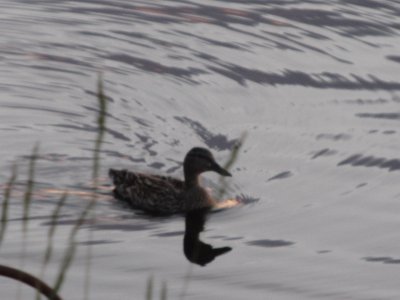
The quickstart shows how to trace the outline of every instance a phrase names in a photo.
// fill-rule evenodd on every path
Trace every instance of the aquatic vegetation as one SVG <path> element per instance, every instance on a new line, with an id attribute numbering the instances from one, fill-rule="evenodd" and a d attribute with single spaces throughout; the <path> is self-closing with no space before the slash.
<path id="1" fill-rule="evenodd" d="M 61 197 L 57 204 L 51 217 L 51 222 L 48 233 L 48 239 L 47 248 L 44 257 L 42 272 L 41 271 L 42 277 L 48 263 L 50 260 L 52 253 L 53 239 L 56 228 L 57 221 L 59 217 L 60 211 L 63 206 L 67 200 L 68 194 L 66 191 Z"/>
<path id="2" fill-rule="evenodd" d="M 67 247 L 61 262 L 58 274 L 52 288 L 42 281 L 34 276 L 21 270 L 10 267 L 0 265 L 0 275 L 9 277 L 18 280 L 34 287 L 38 291 L 36 299 L 40 299 L 40 292 L 50 299 L 57 300 L 62 298 L 57 294 L 61 288 L 64 281 L 70 265 L 73 260 L 76 248 L 76 243 L 75 239 L 78 232 L 88 215 L 93 209 L 96 203 L 98 184 L 98 178 L 100 166 L 100 159 L 99 154 L 105 131 L 106 102 L 106 98 L 103 91 L 103 80 L 99 75 L 97 97 L 99 105 L 99 113 L 97 118 L 98 128 L 97 136 L 95 144 L 92 173 L 92 177 L 94 184 L 94 190 L 91 201 L 82 211 L 76 220 L 69 234 Z M 25 257 L 28 224 L 30 217 L 30 208 L 33 198 L 35 168 L 39 150 L 38 144 L 36 144 L 29 159 L 28 176 L 26 187 L 23 199 L 23 225 L 22 229 L 23 233 L 22 259 Z M 47 236 L 47 245 L 41 271 L 41 277 L 43 277 L 46 267 L 52 257 L 53 240 L 61 210 L 67 199 L 68 194 L 66 191 L 58 201 L 54 210 L 51 216 L 51 224 Z M 8 209 L 12 191 L 17 177 L 17 165 L 13 164 L 12 174 L 4 190 L 4 198 L 2 204 L 0 236 L 0 246 L 6 232 L 8 219 Z M 85 296 L 88 298 L 88 292 L 89 286 L 88 281 L 89 275 L 87 275 Z M 90 272 L 90 254 L 89 252 L 87 274 Z"/>
<path id="3" fill-rule="evenodd" d="M 3 240 L 6 231 L 8 220 L 8 214 L 9 202 L 14 184 L 17 178 L 17 166 L 14 162 L 14 164 L 12 168 L 12 174 L 5 188 L 3 201 L 1 209 L 2 211 L 0 223 L 1 224 L 0 231 L 0 247 Z"/>
<path id="4" fill-rule="evenodd" d="M 154 288 L 154 277 L 152 276 L 150 276 L 147 281 L 146 286 L 146 290 L 145 299 L 148 300 L 153 300 Z M 166 300 L 167 298 L 167 285 L 165 281 L 163 281 L 162 284 L 160 292 L 160 296 L 159 299 L 162 300 Z"/>
<path id="5" fill-rule="evenodd" d="M 98 185 L 99 185 L 98 181 L 100 166 L 100 152 L 101 146 L 103 141 L 106 128 L 106 123 L 107 101 L 104 91 L 102 74 L 100 72 L 98 76 L 97 91 L 97 97 L 99 110 L 97 118 L 97 124 L 98 128 L 95 143 L 92 171 L 93 191 L 91 200 L 87 206 L 82 213 L 83 221 L 87 214 L 94 213 L 94 208 L 96 203 L 97 197 Z M 90 283 L 90 273 L 92 250 L 90 242 L 87 248 L 87 256 L 85 274 L 85 288 L 84 292 L 85 296 L 84 299 L 89 299 Z M 93 232 L 89 231 L 88 241 L 91 241 L 93 236 Z"/>
<path id="6" fill-rule="evenodd" d="M 25 194 L 24 195 L 23 204 L 24 202 L 23 209 L 23 228 L 24 234 L 26 234 L 29 218 L 29 209 L 31 204 L 33 187 L 34 187 L 34 181 L 35 167 L 36 161 L 38 157 L 38 148 L 39 148 L 38 144 L 36 144 L 33 149 L 32 154 L 30 158 L 29 165 L 28 177 Z"/>

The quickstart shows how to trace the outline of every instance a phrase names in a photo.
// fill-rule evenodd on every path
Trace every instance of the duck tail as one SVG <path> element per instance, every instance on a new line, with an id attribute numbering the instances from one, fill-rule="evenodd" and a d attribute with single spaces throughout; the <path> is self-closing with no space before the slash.
<path id="1" fill-rule="evenodd" d="M 120 170 L 110 169 L 109 172 L 109 176 L 112 180 L 114 185 L 119 185 L 124 183 L 126 176 L 127 171 L 125 170 Z"/>

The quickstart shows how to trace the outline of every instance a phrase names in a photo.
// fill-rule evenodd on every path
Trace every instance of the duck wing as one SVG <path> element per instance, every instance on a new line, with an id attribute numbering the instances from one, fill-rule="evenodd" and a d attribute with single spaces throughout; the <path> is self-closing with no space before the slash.
<path id="1" fill-rule="evenodd" d="M 126 202 L 135 208 L 139 208 L 152 213 L 166 214 L 175 213 L 184 210 L 184 202 L 181 196 L 184 189 L 184 182 L 175 178 L 167 176 L 152 175 L 141 173 L 130 172 L 126 170 L 118 170 L 110 169 L 109 174 L 115 186 L 114 193 L 115 198 Z"/>

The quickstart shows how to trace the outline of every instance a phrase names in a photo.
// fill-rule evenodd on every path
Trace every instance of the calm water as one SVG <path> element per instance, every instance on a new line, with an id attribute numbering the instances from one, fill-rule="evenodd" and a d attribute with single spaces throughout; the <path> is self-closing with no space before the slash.
<path id="1" fill-rule="evenodd" d="M 394 0 L 292 1 L 146 1 L 91 0 L 69 1 L 34 1 L 2 0 L 0 4 L 0 167 L 1 193 L 10 176 L 12 163 L 17 162 L 19 174 L 10 209 L 10 221 L 0 255 L 0 263 L 25 269 L 36 275 L 40 274 L 52 210 L 65 189 L 69 196 L 56 232 L 54 256 L 46 271 L 45 280 L 52 284 L 57 273 L 71 225 L 90 198 L 92 156 L 96 131 L 97 100 L 95 96 L 97 73 L 103 72 L 108 100 L 107 131 L 101 154 L 101 187 L 95 218 L 87 221 L 78 237 L 78 251 L 61 293 L 67 299 L 83 299 L 88 244 L 92 244 L 90 299 L 144 299 L 146 279 L 153 275 L 157 294 L 163 281 L 167 282 L 169 299 L 177 299 L 186 288 L 184 299 L 399 299 L 400 253 L 399 123 L 400 119 L 400 3 Z M 122 206 L 111 197 L 106 169 L 119 167 L 181 176 L 181 160 L 192 146 L 209 147 L 219 162 L 226 162 L 233 145 L 243 132 L 249 134 L 234 169 L 228 196 L 243 195 L 258 201 L 211 215 L 201 238 L 216 247 L 232 247 L 230 251 L 205 267 L 190 264 L 183 255 L 183 234 L 185 221 L 182 217 L 152 218 L 138 214 Z M 22 201 L 30 153 L 36 141 L 40 143 L 31 216 L 24 255 L 21 229 Z M 0 279 L 1 298 L 17 299 L 18 287 L 10 279 Z M 22 299 L 33 299 L 34 293 L 29 288 L 21 288 Z M 207 173 L 207 184 L 215 188 L 219 177 Z"/>

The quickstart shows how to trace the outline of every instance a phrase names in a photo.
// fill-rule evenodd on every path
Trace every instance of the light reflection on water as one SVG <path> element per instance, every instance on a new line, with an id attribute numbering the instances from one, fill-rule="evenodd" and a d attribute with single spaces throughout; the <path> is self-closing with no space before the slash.
<path id="1" fill-rule="evenodd" d="M 1 2 L 2 19 L 0 29 L 0 83 L 1 191 L 9 177 L 12 163 L 16 161 L 19 167 L 19 177 L 13 196 L 10 231 L 1 250 L 4 261 L 19 261 L 21 204 L 29 155 L 35 142 L 40 141 L 40 156 L 38 160 L 29 240 L 32 244 L 25 264 L 34 271 L 43 250 L 49 220 L 45 220 L 64 191 L 70 191 L 57 242 L 61 245 L 79 211 L 91 198 L 91 161 L 96 129 L 95 116 L 98 109 L 95 97 L 95 82 L 98 70 L 103 72 L 108 99 L 107 132 L 101 155 L 102 175 L 110 166 L 181 176 L 182 159 L 187 150 L 197 145 L 208 147 L 223 161 L 241 134 L 247 130 L 249 137 L 234 169 L 229 197 L 245 194 L 255 201 L 211 215 L 202 235 L 223 247 L 226 240 L 234 250 L 202 270 L 194 269 L 187 299 L 258 297 L 260 292 L 285 299 L 319 298 L 396 299 L 398 291 L 396 264 L 384 263 L 398 259 L 394 249 L 400 247 L 393 237 L 397 210 L 398 134 L 399 51 L 400 7 L 396 1 L 267 1 L 165 1 L 153 3 L 134 1 L 6 1 Z M 85 224 L 83 232 L 94 230 L 93 298 L 108 299 L 117 292 L 124 298 L 134 289 L 137 294 L 144 292 L 144 281 L 150 273 L 168 281 L 172 298 L 179 294 L 186 268 L 182 243 L 185 222 L 182 217 L 154 219 L 131 212 L 110 198 L 109 183 L 104 175 L 96 215 Z M 64 293 L 81 296 L 84 254 L 81 250 L 67 281 Z M 206 175 L 206 184 L 215 188 L 218 178 Z M 83 248 L 89 243 L 83 233 L 78 242 Z M 388 268 L 369 270 L 382 261 Z M 1 283 L 2 294 L 10 290 Z M 345 284 L 341 278 L 352 278 Z M 58 270 L 55 263 L 50 273 Z"/>

